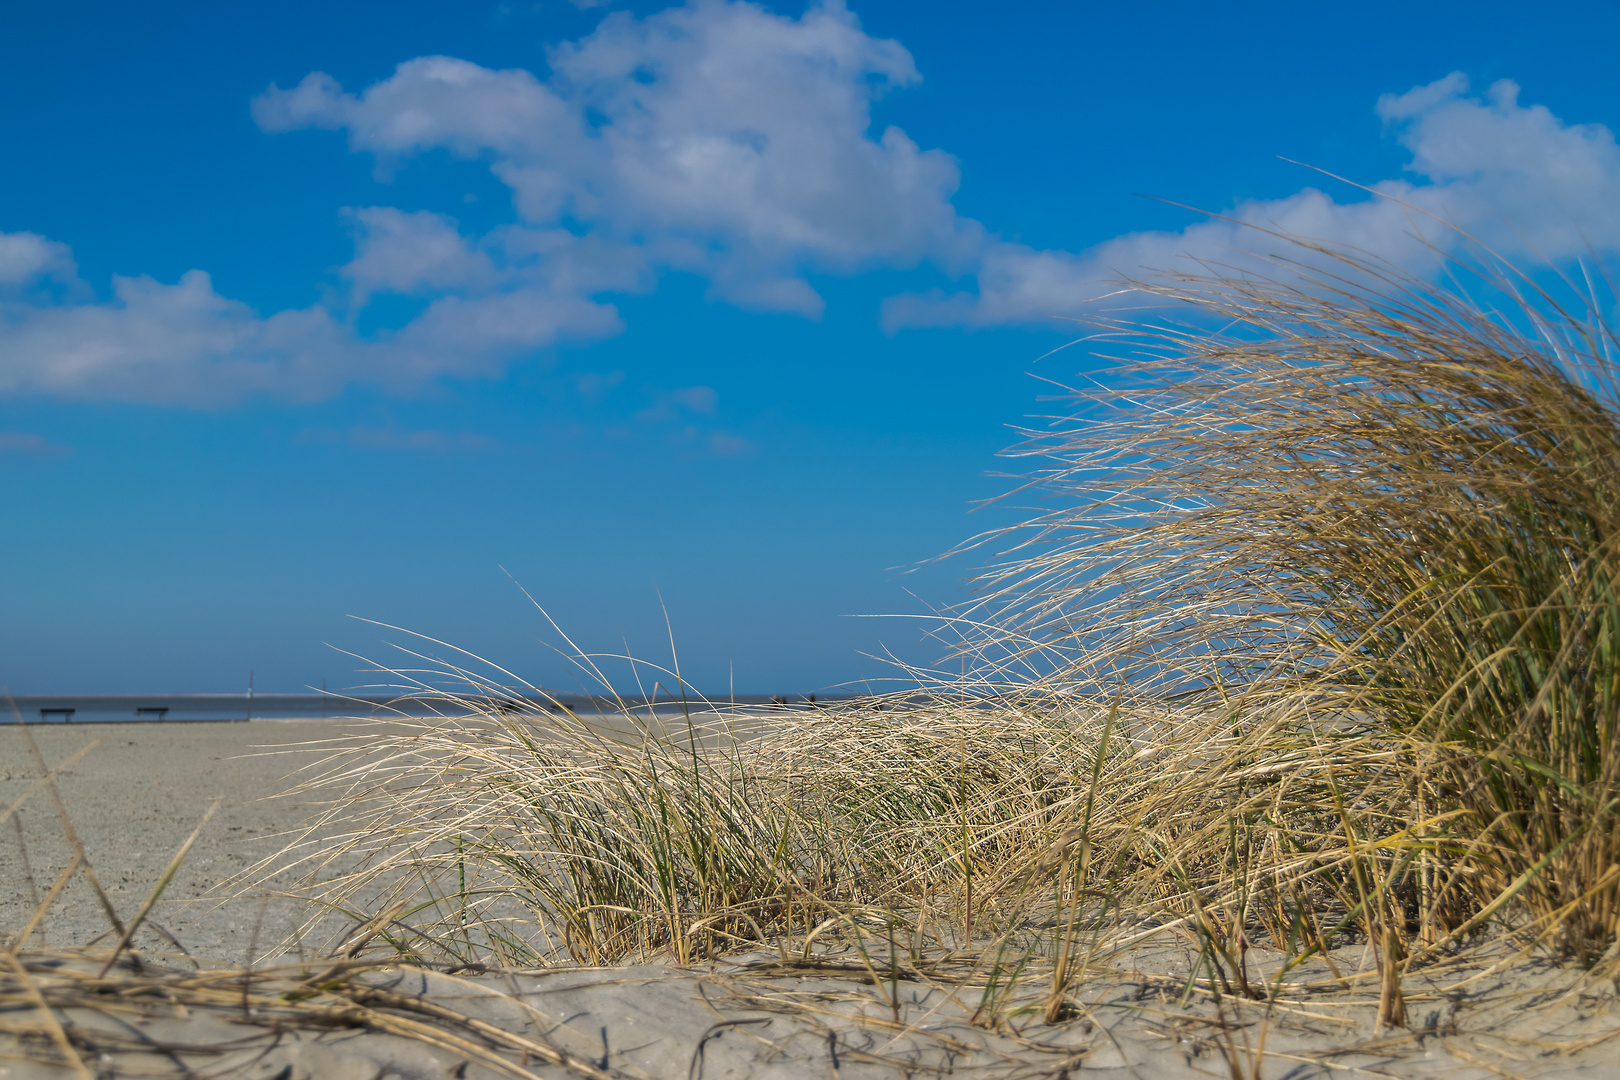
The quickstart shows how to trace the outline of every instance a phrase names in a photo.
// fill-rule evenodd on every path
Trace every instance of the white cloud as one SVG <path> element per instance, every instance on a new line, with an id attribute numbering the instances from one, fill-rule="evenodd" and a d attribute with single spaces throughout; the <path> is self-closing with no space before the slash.
<path id="1" fill-rule="evenodd" d="M 172 286 L 144 277 L 114 277 L 111 302 L 42 306 L 11 304 L 0 306 L 0 391 L 47 393 L 67 397 L 210 403 L 258 390 L 273 390 L 308 399 L 332 392 L 352 372 L 352 347 L 342 329 L 321 309 L 282 312 L 263 320 L 244 304 L 217 295 L 207 273 L 193 270 Z"/>
<path id="2" fill-rule="evenodd" d="M 427 211 L 408 213 L 389 207 L 365 207 L 348 212 L 359 230 L 355 258 L 339 270 L 355 287 L 355 306 L 362 306 L 372 294 L 386 292 L 409 294 L 433 291 L 487 288 L 495 284 L 498 276 L 489 254 L 471 248 L 450 219 Z"/>
<path id="3" fill-rule="evenodd" d="M 1519 86 L 1505 79 L 1491 85 L 1483 99 L 1467 95 L 1468 79 L 1457 73 L 1403 95 L 1387 95 L 1379 100 L 1378 113 L 1398 130 L 1400 142 L 1412 152 L 1411 170 L 1430 182 L 1412 189 L 1413 201 L 1479 235 L 1482 240 L 1516 254 L 1538 252 L 1550 259 L 1567 258 L 1587 251 L 1588 244 L 1604 250 L 1620 249 L 1620 148 L 1611 129 L 1599 124 L 1565 124 L 1543 106 L 1518 105 Z"/>
<path id="4" fill-rule="evenodd" d="M 842 270 L 949 255 L 977 230 L 957 217 L 949 201 L 959 179 L 955 162 L 940 151 L 922 151 L 896 127 L 871 136 L 870 103 L 879 92 L 919 81 L 911 56 L 897 43 L 867 37 L 840 3 L 813 6 L 799 21 L 780 18 L 751 5 L 709 0 L 640 20 L 615 14 L 583 42 L 553 50 L 549 58 L 564 93 L 604 117 L 593 134 L 603 153 L 589 209 L 613 229 L 655 236 L 666 233 L 721 247 L 722 259 L 786 271 L 803 264 Z"/>
<path id="5" fill-rule="evenodd" d="M 393 339 L 420 367 L 418 374 L 424 378 L 455 368 L 447 359 L 458 350 L 465 350 L 472 362 L 462 366 L 462 374 L 492 374 L 491 364 L 473 358 L 498 358 L 549 345 L 566 335 L 587 338 L 611 336 L 624 328 L 615 308 L 574 295 L 556 293 L 543 289 L 520 289 L 472 298 L 449 296 L 434 301 L 423 314 L 401 330 Z"/>
<path id="6" fill-rule="evenodd" d="M 52 283 L 72 289 L 83 288 L 69 246 L 31 232 L 14 233 L 0 233 L 0 291 L 0 295 L 23 288 Z"/>
<path id="7" fill-rule="evenodd" d="M 291 91 L 272 87 L 252 102 L 253 116 L 263 131 L 274 133 L 313 127 L 347 131 L 351 148 L 387 157 L 443 147 L 470 157 L 489 150 L 504 155 L 532 153 L 558 140 L 579 139 L 579 116 L 526 70 L 494 71 L 454 57 L 432 56 L 400 63 L 393 77 L 373 85 L 358 97 L 345 93 L 336 81 L 321 71 L 309 74 Z"/>
<path id="8" fill-rule="evenodd" d="M 253 101 L 253 115 L 266 133 L 316 128 L 344 131 L 353 150 L 374 155 L 382 179 L 414 156 L 433 149 L 482 160 L 511 190 L 519 221 L 477 237 L 441 214 L 377 206 L 346 211 L 356 233 L 355 257 L 336 271 L 346 287 L 322 305 L 264 316 L 215 292 L 208 274 L 193 270 L 172 286 L 143 277 L 115 278 L 111 300 L 67 302 L 39 286 L 78 280 L 68 248 L 33 234 L 13 234 L 0 243 L 0 282 L 18 296 L 0 309 L 0 391 L 217 405 L 254 392 L 307 401 L 357 380 L 400 387 L 445 373 L 488 374 L 534 349 L 568 338 L 592 339 L 620 332 L 620 315 L 601 295 L 650 289 L 663 269 L 703 274 L 714 296 L 745 306 L 817 316 L 823 305 L 804 274 L 936 261 L 969 266 L 983 229 L 957 217 L 949 201 L 958 178 L 955 162 L 939 151 L 922 151 L 897 129 L 870 133 L 870 104 L 886 89 L 918 81 L 911 57 L 898 43 L 868 37 L 838 0 L 815 4 L 797 20 L 729 0 L 696 0 L 643 19 L 613 13 L 583 40 L 551 49 L 548 79 L 520 70 L 497 71 L 448 56 L 402 62 L 392 76 L 352 94 L 318 71 L 287 91 L 273 87 Z M 374 297 L 391 292 L 425 301 L 421 314 L 399 329 L 358 336 L 355 317 Z"/>
<path id="9" fill-rule="evenodd" d="M 1456 73 L 1405 94 L 1383 96 L 1376 108 L 1411 155 L 1410 170 L 1419 180 L 1391 179 L 1373 186 L 1373 197 L 1340 204 L 1312 187 L 1280 200 L 1239 202 L 1226 216 L 1174 232 L 1128 234 L 1077 254 L 1002 242 L 987 243 L 975 273 L 977 291 L 896 296 L 885 303 L 884 320 L 891 330 L 907 326 L 988 325 L 1038 321 L 1081 312 L 1120 277 L 1193 268 L 1196 261 L 1252 267 L 1267 253 L 1282 252 L 1286 245 L 1249 226 L 1352 247 L 1418 272 L 1432 266 L 1432 255 L 1419 236 L 1444 248 L 1458 241 L 1451 225 L 1507 256 L 1561 261 L 1595 250 L 1620 252 L 1620 154 L 1613 132 L 1603 125 L 1567 125 L 1541 106 L 1520 106 L 1517 85 L 1504 80 L 1491 86 L 1484 98 L 1469 95 L 1466 77 Z"/>
<path id="10" fill-rule="evenodd" d="M 487 158 L 493 173 L 509 186 L 524 223 L 551 227 L 567 219 L 601 240 L 633 245 L 655 264 L 708 276 L 715 296 L 750 307 L 818 315 L 823 303 L 801 275 L 807 271 L 853 272 L 869 266 L 910 266 L 926 258 L 963 264 L 982 242 L 982 227 L 957 216 L 949 200 L 959 180 L 955 162 L 939 150 L 922 151 L 896 127 L 871 135 L 871 100 L 888 89 L 919 79 L 910 55 L 897 43 L 868 37 L 838 0 L 813 6 L 798 20 L 774 15 L 753 4 L 696 0 L 643 19 L 614 13 L 584 40 L 550 49 L 551 79 L 544 84 L 524 71 L 494 71 L 447 57 L 416 58 L 356 96 L 319 72 L 289 90 L 272 88 L 255 101 L 255 116 L 267 132 L 307 127 L 344 129 L 353 149 L 375 154 L 386 170 L 406 156 L 435 148 Z"/>
<path id="11" fill-rule="evenodd" d="M 441 296 L 402 330 L 363 339 L 324 306 L 282 311 L 266 317 L 216 292 L 207 273 L 193 269 L 172 286 L 147 277 L 115 277 L 110 301 L 74 303 L 0 302 L 0 392 L 45 394 L 72 399 L 104 399 L 221 406 L 253 393 L 297 401 L 320 400 L 357 381 L 402 391 L 438 375 L 493 375 L 514 356 L 565 337 L 602 337 L 622 327 L 614 307 L 524 281 L 507 291 L 478 296 Z"/>
<path id="12" fill-rule="evenodd" d="M 0 234 L 0 392 L 222 405 L 251 393 L 313 401 L 356 381 L 403 389 L 443 375 L 495 375 L 517 359 L 558 341 L 603 339 L 624 327 L 611 295 L 647 291 L 670 269 L 701 275 L 715 298 L 746 307 L 816 317 L 824 306 L 809 277 L 928 265 L 966 279 L 960 291 L 891 297 L 883 309 L 887 327 L 1031 323 L 1078 312 L 1116 277 L 1187 265 L 1185 257 L 1232 264 L 1263 255 L 1269 241 L 1244 223 L 1348 245 L 1415 267 L 1427 256 L 1413 232 L 1446 239 L 1424 212 L 1451 221 L 1504 252 L 1564 259 L 1592 247 L 1620 251 L 1620 152 L 1608 127 L 1567 124 L 1540 106 L 1521 106 L 1510 82 L 1473 97 L 1460 74 L 1376 103 L 1411 160 L 1409 175 L 1376 185 L 1422 213 L 1378 197 L 1338 202 L 1312 187 L 1284 199 L 1238 203 L 1228 216 L 1173 232 L 1128 234 L 1078 253 L 1004 242 L 953 208 L 958 166 L 944 151 L 921 148 L 897 128 L 873 130 L 871 111 L 876 97 L 920 79 L 903 46 L 867 35 L 839 0 L 824 0 L 792 19 L 734 0 L 693 0 L 644 18 L 610 13 L 588 37 L 550 49 L 548 74 L 489 69 L 452 57 L 416 57 L 357 93 L 316 71 L 290 89 L 270 88 L 252 103 L 263 131 L 342 130 L 352 150 L 374 156 L 382 179 L 432 150 L 480 161 L 510 190 L 516 221 L 476 235 L 441 213 L 376 206 L 347 209 L 356 244 L 325 303 L 266 315 L 216 292 L 207 273 L 193 270 L 172 285 L 143 277 L 114 277 L 110 299 L 91 297 L 67 246 L 32 233 Z M 358 333 L 367 304 L 387 293 L 415 298 L 420 312 L 399 328 Z M 704 409 L 671 396 L 651 407 L 684 418 Z"/>

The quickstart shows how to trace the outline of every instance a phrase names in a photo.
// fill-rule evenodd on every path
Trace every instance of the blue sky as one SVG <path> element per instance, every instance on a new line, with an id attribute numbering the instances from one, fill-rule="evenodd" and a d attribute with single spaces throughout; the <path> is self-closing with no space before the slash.
<path id="1" fill-rule="evenodd" d="M 1612 56 L 1620 9 L 1606 4 L 1267 4 L 611 3 L 23 3 L 0 8 L 0 506 L 0 682 L 16 693 L 236 689 L 253 669 L 261 690 L 368 682 L 352 652 L 393 663 L 382 620 L 446 640 L 565 690 L 572 681 L 517 580 L 585 647 L 667 659 L 666 609 L 687 677 L 704 691 L 807 691 L 889 673 L 874 652 L 927 662 L 938 650 L 914 621 L 855 618 L 959 603 L 969 560 L 911 568 L 1016 511 L 969 509 L 1005 488 L 996 457 L 1044 389 L 1031 372 L 1063 380 L 1089 363 L 1081 350 L 1051 356 L 1113 275 L 1253 245 L 1253 237 L 1170 204 L 1179 202 L 1420 263 L 1401 209 L 1285 159 L 1351 178 L 1457 222 L 1510 254 L 1562 260 L 1620 249 L 1620 80 Z"/>

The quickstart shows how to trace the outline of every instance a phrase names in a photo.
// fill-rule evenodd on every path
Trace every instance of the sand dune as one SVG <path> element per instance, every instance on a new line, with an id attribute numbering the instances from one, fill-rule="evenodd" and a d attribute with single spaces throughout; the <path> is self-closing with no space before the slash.
<path id="1" fill-rule="evenodd" d="M 47 759 L 56 764 L 95 739 L 100 744 L 57 778 L 73 827 L 114 904 L 126 919 L 216 796 L 222 801 L 151 919 L 193 954 L 189 961 L 156 931 L 139 935 L 142 963 L 122 962 L 98 981 L 107 921 L 81 878 L 69 885 L 22 954 L 20 968 L 0 973 L 0 1077 L 183 1075 L 188 1071 L 282 1079 L 470 1076 L 720 1077 L 1067 1076 L 1093 1072 L 1123 1077 L 1261 1076 L 1620 1077 L 1612 987 L 1585 985 L 1578 970 L 1521 963 L 1493 973 L 1489 950 L 1474 950 L 1466 967 L 1429 969 L 1407 982 L 1410 1029 L 1373 1030 L 1377 998 L 1356 990 L 1370 964 L 1364 948 L 1340 948 L 1334 960 L 1349 984 L 1284 995 L 1272 1003 L 1179 1001 L 1196 951 L 1171 938 L 1112 959 L 1083 986 L 1078 1012 L 1053 1026 L 1042 1022 L 1040 985 L 1014 992 L 994 1029 L 973 1021 L 984 992 L 971 967 L 876 970 L 854 952 L 797 957 L 757 951 L 686 969 L 660 966 L 446 974 L 372 964 L 337 974 L 308 948 L 247 974 L 240 969 L 298 926 L 306 912 L 288 900 L 246 897 L 218 904 L 219 885 L 265 856 L 316 807 L 318 795 L 276 800 L 295 770 L 319 760 L 319 741 L 339 732 L 331 722 L 88 725 L 32 728 Z M 39 791 L 0 838 L 0 929 L 14 935 L 71 856 L 48 791 Z M 10 806 L 38 777 L 19 728 L 0 728 L 0 799 Z M 48 1000 L 88 1072 L 77 1071 L 43 1025 L 35 992 Z M 1256 949 L 1257 972 L 1271 961 Z"/>

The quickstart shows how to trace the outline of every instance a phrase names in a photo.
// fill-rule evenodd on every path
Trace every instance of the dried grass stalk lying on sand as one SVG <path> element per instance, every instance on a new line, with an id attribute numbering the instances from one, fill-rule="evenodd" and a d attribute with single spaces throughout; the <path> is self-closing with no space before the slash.
<path id="1" fill-rule="evenodd" d="M 361 1031 L 393 1036 L 443 1053 L 453 1062 L 476 1062 L 497 1073 L 530 1079 L 536 1075 L 523 1063 L 547 1063 L 592 1080 L 606 1080 L 611 1075 L 588 1059 L 558 1046 L 543 1035 L 489 1023 L 427 996 L 397 990 L 398 974 L 374 962 L 349 961 L 312 968 L 306 965 L 250 969 L 184 970 L 144 962 L 132 954 L 110 968 L 99 951 L 55 949 L 17 956 L 0 950 L 0 1016 L 13 1016 L 27 1027 L 8 1022 L 1 1033 L 18 1037 L 24 1059 L 57 1066 L 85 1077 L 122 1074 L 106 1067 L 115 1060 L 143 1075 L 238 1075 L 268 1058 L 280 1066 L 286 1054 L 271 1058 L 291 1032 Z M 304 1051 L 304 1070 L 342 1059 Z"/>

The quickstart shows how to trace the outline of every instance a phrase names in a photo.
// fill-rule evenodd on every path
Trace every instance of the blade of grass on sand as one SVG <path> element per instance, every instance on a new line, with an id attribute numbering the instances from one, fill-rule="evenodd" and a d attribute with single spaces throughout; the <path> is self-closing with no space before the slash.
<path id="1" fill-rule="evenodd" d="M 95 872 L 73 827 L 64 802 L 54 779 L 54 774 L 38 745 L 28 724 L 24 720 L 13 698 L 7 693 L 7 701 L 44 781 L 50 790 L 66 838 L 80 860 L 84 874 L 109 921 L 118 932 L 124 933 L 124 925 Z"/>
<path id="2" fill-rule="evenodd" d="M 223 797 L 216 798 L 167 866 L 149 895 L 135 916 L 124 930 L 116 946 L 101 968 L 98 977 L 104 977 L 127 946 L 134 934 L 167 888 L 204 827 L 219 807 Z"/>
<path id="3" fill-rule="evenodd" d="M 84 1080 L 96 1080 L 88 1068 L 70 1040 L 57 1017 L 21 962 L 8 951 L 0 951 L 0 964 L 8 967 L 38 1011 L 48 1035 L 75 1073 Z"/>
<path id="4" fill-rule="evenodd" d="M 37 905 L 32 915 L 10 947 L 9 952 L 14 956 L 19 954 L 34 931 L 54 904 L 80 864 L 80 857 L 75 853 L 45 896 Z"/>
<path id="5" fill-rule="evenodd" d="M 74 765 L 100 743 L 101 739 L 94 739 L 56 766 L 45 776 L 38 779 L 20 796 L 9 805 L 0 815 L 0 824 L 10 819 L 28 800 L 57 776 Z"/>

